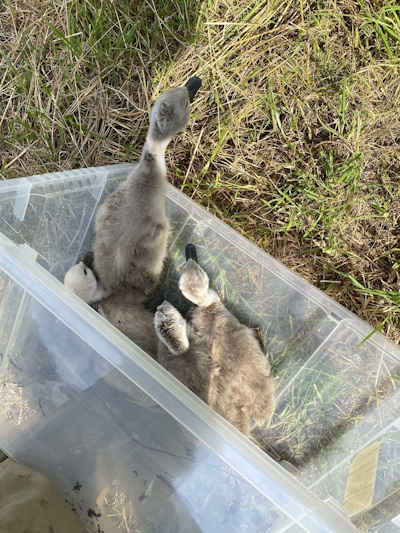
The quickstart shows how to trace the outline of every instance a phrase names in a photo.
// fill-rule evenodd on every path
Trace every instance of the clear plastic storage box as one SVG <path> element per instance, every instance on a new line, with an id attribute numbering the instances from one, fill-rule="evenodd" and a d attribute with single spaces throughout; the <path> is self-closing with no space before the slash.
<path id="1" fill-rule="evenodd" d="M 366 339 L 372 330 L 359 319 L 193 203 L 170 185 L 168 189 L 168 211 L 171 222 L 170 246 L 163 279 L 173 303 L 179 302 L 177 284 L 187 242 L 196 244 L 199 261 L 229 309 L 246 324 L 259 327 L 277 379 L 276 408 L 272 420 L 253 430 L 253 436 L 261 446 L 266 442 L 298 469 L 293 476 L 254 444 L 239 433 L 61 283 L 66 271 L 92 247 L 94 215 L 97 207 L 127 175 L 133 165 L 117 165 L 6 181 L 0 184 L 0 447 L 16 460 L 40 470 L 52 480 L 90 532 L 147 532 L 151 533 L 238 532 L 356 531 L 356 527 L 365 531 L 400 531 L 400 428 L 399 407 L 400 350 L 377 333 Z"/>

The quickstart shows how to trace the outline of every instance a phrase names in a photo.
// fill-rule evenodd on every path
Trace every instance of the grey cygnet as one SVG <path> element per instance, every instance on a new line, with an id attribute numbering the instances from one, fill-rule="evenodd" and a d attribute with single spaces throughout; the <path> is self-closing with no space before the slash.
<path id="1" fill-rule="evenodd" d="M 189 259 L 183 269 L 179 284 L 180 289 L 184 296 L 197 306 L 193 310 L 190 322 L 186 321 L 181 315 L 169 302 L 165 301 L 159 306 L 155 315 L 155 328 L 160 340 L 157 356 L 158 362 L 223 417 L 245 435 L 249 435 L 251 418 L 259 423 L 271 416 L 274 406 L 274 392 L 275 388 L 268 359 L 262 352 L 254 331 L 241 323 L 226 309 L 216 292 L 209 288 L 209 279 L 206 273 L 193 259 Z"/>
<path id="2" fill-rule="evenodd" d="M 193 76 L 184 87 L 172 89 L 159 96 L 152 110 L 149 130 L 140 161 L 128 177 L 98 209 L 95 221 L 94 262 L 94 270 L 105 290 L 111 293 L 122 291 L 133 290 L 138 302 L 144 301 L 154 290 L 159 280 L 167 250 L 169 224 L 166 214 L 166 198 L 167 176 L 165 160 L 165 151 L 173 136 L 184 129 L 188 124 L 190 111 L 190 104 L 201 85 L 201 80 Z"/>

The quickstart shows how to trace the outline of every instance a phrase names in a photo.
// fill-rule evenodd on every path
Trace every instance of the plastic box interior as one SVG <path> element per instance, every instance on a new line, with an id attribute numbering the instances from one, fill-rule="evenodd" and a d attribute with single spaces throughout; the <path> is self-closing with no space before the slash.
<path id="1" fill-rule="evenodd" d="M 253 436 L 261 447 L 267 443 L 298 469 L 295 478 L 218 416 L 151 359 L 61 284 L 65 272 L 91 248 L 95 208 L 127 175 L 133 165 L 118 165 L 11 180 L 0 184 L 0 447 L 17 460 L 40 470 L 51 478 L 90 531 L 163 532 L 353 531 L 353 527 L 342 505 L 346 506 L 356 527 L 365 531 L 399 531 L 400 476 L 399 399 L 400 351 L 379 334 L 366 338 L 372 330 L 359 319 L 190 201 L 173 187 L 168 188 L 168 212 L 171 223 L 170 247 L 162 279 L 171 301 L 182 306 L 177 284 L 187 242 L 196 244 L 199 261 L 228 308 L 246 324 L 259 327 L 277 379 L 277 399 L 274 417 L 262 427 L 254 427 Z M 349 476 L 361 451 L 375 450 L 362 468 L 374 471 L 368 495 L 349 484 Z"/>

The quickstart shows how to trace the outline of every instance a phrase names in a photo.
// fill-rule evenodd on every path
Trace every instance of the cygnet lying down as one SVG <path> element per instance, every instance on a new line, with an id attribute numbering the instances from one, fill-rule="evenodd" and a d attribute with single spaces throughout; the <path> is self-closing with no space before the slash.
<path id="1" fill-rule="evenodd" d="M 226 309 L 216 292 L 209 288 L 209 277 L 193 259 L 189 258 L 180 277 L 179 287 L 184 296 L 197 306 L 193 310 L 190 322 L 185 321 L 177 309 L 165 300 L 158 308 L 155 317 L 155 327 L 161 342 L 158 348 L 157 359 L 159 363 L 221 415 L 244 434 L 248 436 L 250 429 L 250 419 L 260 422 L 271 416 L 274 405 L 274 384 L 268 359 L 262 352 L 254 331 L 241 323 Z M 189 254 L 193 255 L 193 245 L 188 245 Z"/>
<path id="2" fill-rule="evenodd" d="M 274 404 L 274 384 L 268 359 L 262 352 L 254 330 L 242 324 L 227 310 L 214 290 L 209 289 L 209 277 L 194 260 L 189 258 L 183 270 L 179 284 L 180 289 L 185 297 L 197 306 L 192 310 L 190 323 L 186 321 L 175 307 L 165 300 L 158 308 L 153 321 L 151 313 L 135 302 L 135 297 L 129 294 L 115 293 L 101 302 L 105 317 L 117 328 L 137 344 L 204 401 L 245 435 L 250 433 L 250 419 L 260 422 L 271 416 Z M 87 275 L 76 264 L 66 275 L 66 285 L 78 294 L 87 294 L 83 287 L 88 279 L 96 279 L 92 271 L 86 267 Z M 194 255 L 194 247 L 189 248 Z"/>
<path id="3" fill-rule="evenodd" d="M 120 292 L 114 293 L 110 297 L 97 280 L 92 270 L 82 262 L 69 269 L 65 276 L 64 281 L 65 286 L 87 303 L 92 305 L 101 300 L 98 310 L 104 317 L 123 333 L 151 356 L 155 357 L 157 353 L 158 340 L 155 332 L 153 315 L 140 304 L 136 303 L 136 298 L 132 291 L 128 291 L 124 293 Z"/>
<path id="4" fill-rule="evenodd" d="M 149 130 L 140 161 L 128 177 L 106 201 L 98 209 L 95 220 L 94 263 L 94 270 L 106 290 L 112 292 L 133 290 L 138 302 L 144 301 L 152 292 L 158 283 L 167 249 L 169 225 L 166 215 L 166 198 L 167 176 L 165 160 L 165 150 L 174 135 L 186 128 L 189 120 L 189 106 L 201 84 L 200 78 L 192 77 L 185 86 L 167 91 L 158 98 L 152 110 Z"/>

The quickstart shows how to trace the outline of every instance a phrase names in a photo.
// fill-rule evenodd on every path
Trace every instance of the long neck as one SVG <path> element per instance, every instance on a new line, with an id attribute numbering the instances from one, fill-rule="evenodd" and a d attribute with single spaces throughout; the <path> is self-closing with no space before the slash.
<path id="1" fill-rule="evenodd" d="M 167 147 L 171 139 L 161 140 L 153 140 L 148 134 L 143 150 L 141 158 L 141 162 L 144 161 L 152 163 L 161 174 L 166 176 L 166 172 L 165 153 Z"/>

